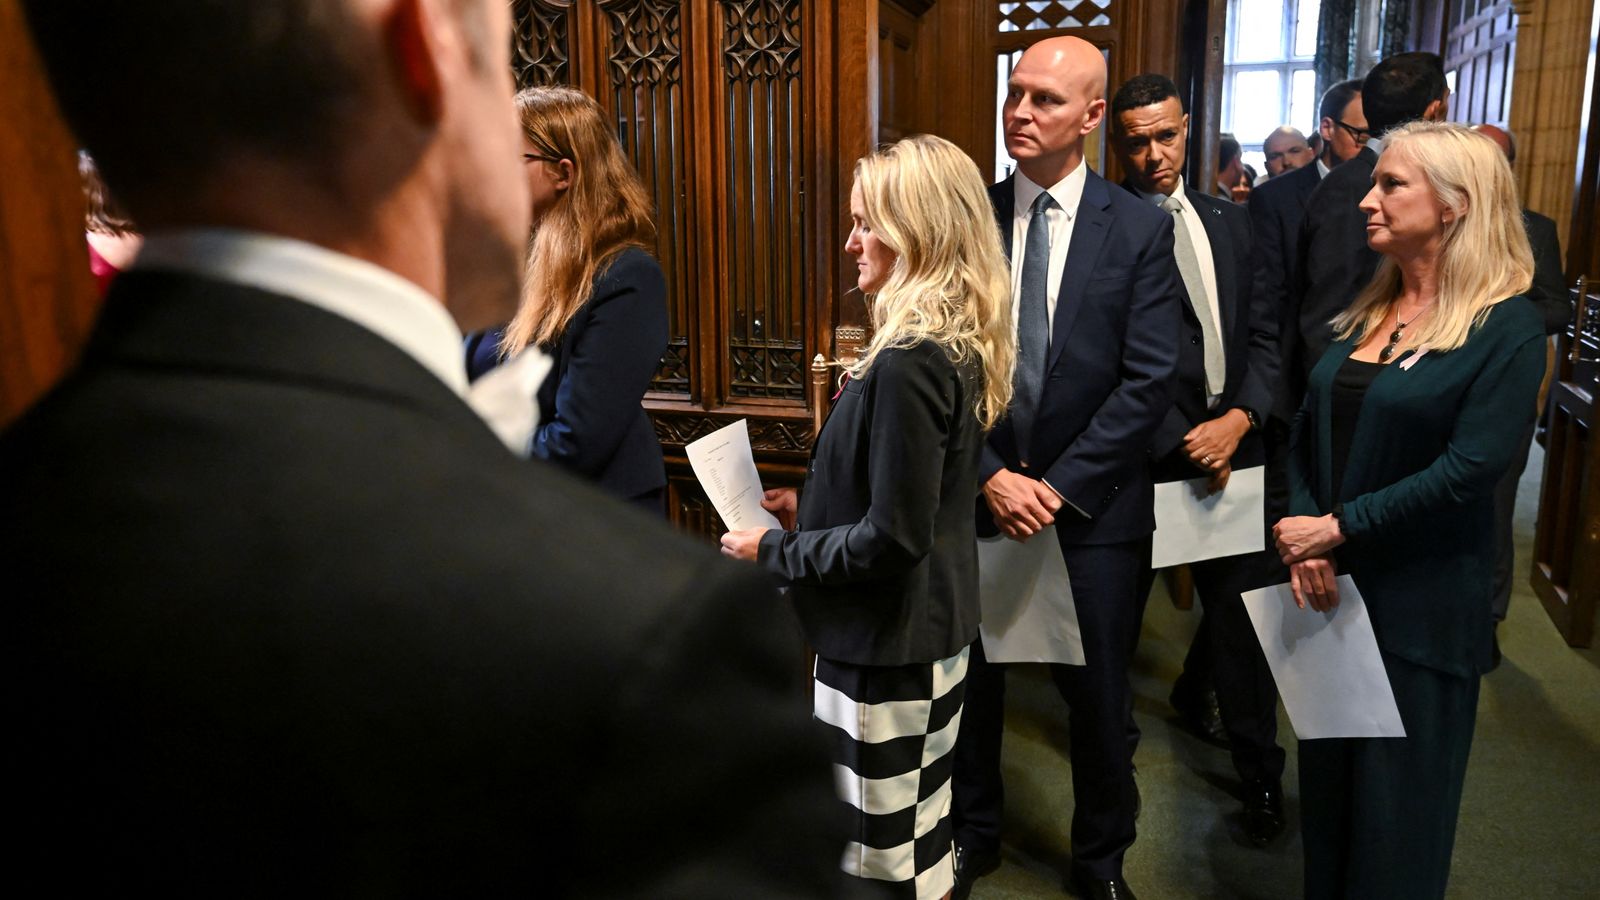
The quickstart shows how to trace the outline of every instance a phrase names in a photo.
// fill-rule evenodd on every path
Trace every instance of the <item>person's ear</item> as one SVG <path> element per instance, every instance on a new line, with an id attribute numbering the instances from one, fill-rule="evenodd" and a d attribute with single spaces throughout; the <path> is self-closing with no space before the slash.
<path id="1" fill-rule="evenodd" d="M 396 0 L 382 28 L 383 51 L 388 60 L 405 106 L 421 124 L 437 123 L 443 116 L 443 80 L 439 62 L 439 48 L 432 4 L 426 0 Z"/>
<path id="2" fill-rule="evenodd" d="M 1320 120 L 1318 130 L 1326 146 L 1333 141 L 1336 125 L 1332 118 L 1325 117 Z"/>
<path id="3" fill-rule="evenodd" d="M 1448 106 L 1446 98 L 1440 98 L 1431 102 L 1424 112 L 1422 118 L 1427 121 L 1436 122 L 1441 122 L 1446 120 L 1448 115 Z"/>
<path id="4" fill-rule="evenodd" d="M 564 191 L 570 188 L 575 174 L 575 166 L 571 159 L 561 158 L 556 165 L 558 174 L 552 185 L 558 190 Z"/>
<path id="5" fill-rule="evenodd" d="M 1107 107 L 1106 101 L 1102 98 L 1091 101 L 1086 108 L 1086 118 L 1082 133 L 1086 135 L 1101 124 Z"/>

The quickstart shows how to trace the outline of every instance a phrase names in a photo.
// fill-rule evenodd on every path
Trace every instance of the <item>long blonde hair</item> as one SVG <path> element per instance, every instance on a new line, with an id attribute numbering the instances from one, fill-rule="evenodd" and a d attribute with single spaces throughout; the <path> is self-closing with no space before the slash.
<path id="1" fill-rule="evenodd" d="M 955 145 L 939 137 L 916 134 L 859 160 L 854 169 L 855 184 L 860 190 L 867 224 L 896 256 L 885 282 L 869 299 L 869 312 L 876 332 L 859 360 L 848 369 L 853 378 L 865 375 L 880 352 L 928 340 L 944 346 L 958 363 L 974 356 L 981 364 L 985 382 L 975 410 L 983 429 L 989 429 L 1003 415 L 1011 398 L 1016 349 L 1012 321 L 1009 271 L 985 185 L 974 162 Z"/>
<path id="2" fill-rule="evenodd" d="M 1419 167 L 1439 202 L 1454 212 L 1454 219 L 1444 225 L 1439 257 L 1437 294 L 1431 315 L 1415 330 L 1415 347 L 1444 352 L 1460 348 L 1497 302 L 1528 291 L 1532 281 L 1533 262 L 1511 169 L 1501 150 L 1489 138 L 1456 124 L 1415 121 L 1389 131 L 1384 139 L 1384 155 L 1398 154 Z M 1385 256 L 1370 283 L 1332 323 L 1337 339 L 1362 339 L 1381 327 L 1403 286 L 1398 263 Z"/>
<path id="3" fill-rule="evenodd" d="M 528 241 L 521 305 L 506 330 L 499 349 L 508 357 L 531 343 L 548 343 L 557 338 L 591 293 L 593 281 L 617 253 L 629 247 L 647 247 L 655 240 L 648 196 L 596 102 L 582 91 L 568 87 L 534 87 L 519 92 L 515 99 L 525 137 L 549 160 L 569 160 L 573 167 L 570 185 L 535 226 Z M 532 165 L 555 165 L 541 160 Z"/>

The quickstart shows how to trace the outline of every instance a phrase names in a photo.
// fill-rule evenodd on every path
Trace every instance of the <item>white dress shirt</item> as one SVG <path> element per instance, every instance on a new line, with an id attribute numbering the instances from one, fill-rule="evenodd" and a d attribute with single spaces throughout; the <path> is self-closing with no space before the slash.
<path id="1" fill-rule="evenodd" d="M 1186 194 L 1181 176 L 1177 182 L 1173 195 L 1182 209 L 1187 232 L 1198 263 L 1205 296 L 1206 311 L 1210 316 L 1217 335 L 1223 334 L 1220 312 L 1215 260 L 1200 211 L 1193 206 Z M 1140 192 L 1141 196 L 1159 207 L 1167 198 L 1165 194 Z M 1208 405 L 1214 406 L 1220 398 L 1220 394 L 1209 395 Z M 1195 304 L 1197 314 L 1201 313 L 1199 304 Z"/>
<path id="2" fill-rule="evenodd" d="M 194 228 L 150 234 L 131 268 L 182 272 L 251 287 L 314 306 L 357 324 L 401 350 L 472 406 L 513 450 L 526 456 L 537 419 L 534 395 L 549 367 L 549 358 L 531 349 L 507 367 L 502 377 L 479 379 L 486 384 L 467 386 L 462 332 L 440 301 L 417 285 L 380 266 L 303 241 L 257 232 L 217 228 Z"/>
<path id="3" fill-rule="evenodd" d="M 1047 316 L 1052 332 L 1059 292 L 1074 224 L 1087 178 L 1086 164 L 1080 160 L 1078 166 L 1049 189 L 1039 186 L 1018 170 L 1014 178 L 1014 211 L 1012 227 L 1011 257 L 1013 308 L 1013 322 L 1019 321 L 1021 277 L 1032 207 L 1039 194 L 1048 190 L 1056 205 L 1046 212 L 1050 236 L 1050 254 L 1047 283 Z"/>
<path id="4" fill-rule="evenodd" d="M 1319 156 L 1315 163 L 1319 176 L 1319 180 L 1326 177 L 1331 170 L 1323 161 L 1320 156 Z"/>

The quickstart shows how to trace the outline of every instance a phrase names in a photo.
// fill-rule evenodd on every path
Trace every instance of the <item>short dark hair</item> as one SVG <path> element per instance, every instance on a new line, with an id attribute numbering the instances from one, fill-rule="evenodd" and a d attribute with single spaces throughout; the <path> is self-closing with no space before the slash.
<path id="1" fill-rule="evenodd" d="M 1321 119 L 1330 119 L 1340 122 L 1344 110 L 1355 97 L 1362 92 L 1363 79 L 1349 79 L 1335 84 L 1327 89 L 1322 96 L 1319 106 L 1317 123 L 1313 123 L 1313 133 L 1320 124 Z"/>
<path id="2" fill-rule="evenodd" d="M 1217 169 L 1219 173 L 1230 165 L 1241 153 L 1241 146 L 1238 140 L 1230 133 L 1223 132 L 1220 137 Z"/>
<path id="3" fill-rule="evenodd" d="M 26 17 L 62 112 L 81 142 L 93 155 L 106 182 L 137 214 L 139 197 L 192 189 L 225 156 L 246 148 L 284 159 L 311 161 L 329 158 L 349 133 L 348 119 L 361 110 L 370 64 L 362 58 L 353 15 L 346 0 L 122 0 L 113 4 L 88 0 L 22 0 Z"/>
<path id="4" fill-rule="evenodd" d="M 1113 97 L 1111 105 L 1111 113 L 1113 124 L 1117 124 L 1117 118 L 1122 112 L 1159 103 L 1169 98 L 1179 98 L 1181 108 L 1182 99 L 1177 87 L 1172 80 L 1161 74 L 1147 73 L 1134 76 L 1119 87 Z"/>
<path id="5" fill-rule="evenodd" d="M 1431 103 L 1444 97 L 1447 85 L 1442 60 L 1438 55 L 1430 52 L 1417 51 L 1397 54 L 1382 60 L 1367 75 L 1362 85 L 1363 107 L 1370 132 L 1378 137 L 1399 124 L 1422 117 Z"/>

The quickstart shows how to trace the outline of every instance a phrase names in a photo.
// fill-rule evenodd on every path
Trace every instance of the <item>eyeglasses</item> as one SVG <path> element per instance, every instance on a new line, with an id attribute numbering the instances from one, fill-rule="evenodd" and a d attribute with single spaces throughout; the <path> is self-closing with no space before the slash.
<path id="1" fill-rule="evenodd" d="M 1360 145 L 1365 145 L 1372 135 L 1368 129 L 1355 127 L 1341 120 L 1335 119 L 1334 121 L 1336 125 L 1346 131 L 1354 142 Z"/>
<path id="2" fill-rule="evenodd" d="M 535 154 L 522 153 L 524 162 L 541 161 L 555 163 L 559 162 L 559 158 Z"/>

